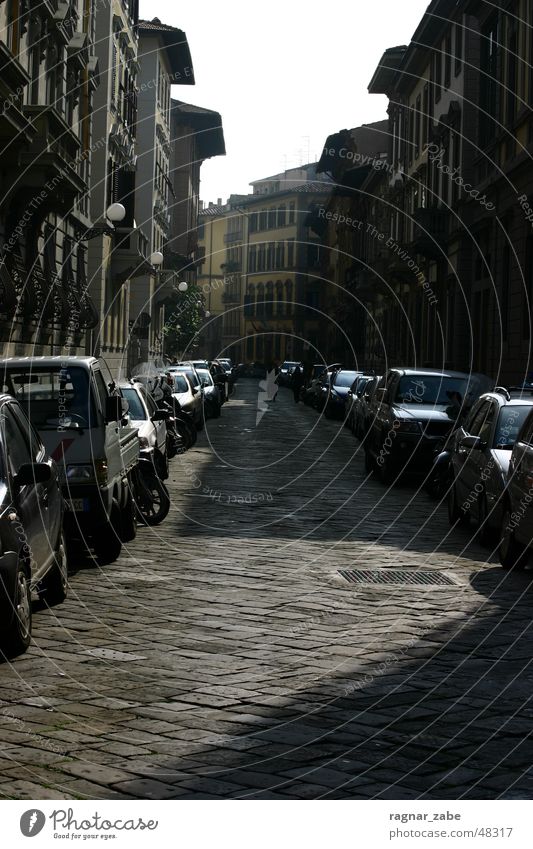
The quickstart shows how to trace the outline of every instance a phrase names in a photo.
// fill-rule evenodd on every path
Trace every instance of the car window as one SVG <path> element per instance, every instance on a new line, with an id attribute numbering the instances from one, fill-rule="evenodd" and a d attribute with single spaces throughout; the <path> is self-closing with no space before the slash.
<path id="1" fill-rule="evenodd" d="M 102 413 L 105 414 L 106 404 L 106 400 L 109 394 L 108 389 L 102 374 L 98 369 L 93 372 L 97 396 Z"/>
<path id="2" fill-rule="evenodd" d="M 524 405 L 507 405 L 501 409 L 494 437 L 493 446 L 503 448 L 512 449 L 520 431 L 532 407 Z"/>
<path id="3" fill-rule="evenodd" d="M 173 374 L 174 384 L 174 392 L 179 393 L 185 393 L 189 391 L 189 385 L 186 378 L 183 374 Z"/>
<path id="4" fill-rule="evenodd" d="M 482 436 L 487 434 L 487 421 L 492 425 L 493 417 L 492 405 L 490 401 L 483 401 L 473 418 L 470 424 L 467 432 L 473 436 L 481 436 L 485 442 L 485 440 Z"/>
<path id="5" fill-rule="evenodd" d="M 94 406 L 93 395 L 90 389 L 88 373 L 80 367 L 42 366 L 31 365 L 26 369 L 6 369 L 5 382 L 11 384 L 10 392 L 18 400 L 22 408 L 38 430 L 54 430 L 60 427 L 66 428 L 70 426 L 89 427 L 97 426 Z"/>
<path id="6" fill-rule="evenodd" d="M 533 412 L 530 412 L 529 416 L 524 425 L 520 434 L 520 441 L 533 446 Z"/>
<path id="7" fill-rule="evenodd" d="M 35 429 L 19 407 L 11 403 L 10 409 L 13 413 L 19 425 L 29 442 L 31 454 L 33 462 L 38 462 L 43 458 L 45 451 L 44 447 Z"/>
<path id="8" fill-rule="evenodd" d="M 333 381 L 334 385 L 339 387 L 344 388 L 351 386 L 354 380 L 354 372 L 338 372 L 335 376 Z"/>
<path id="9" fill-rule="evenodd" d="M 147 420 L 147 414 L 140 398 L 135 388 L 122 388 L 121 390 L 123 397 L 127 400 L 129 407 L 128 413 L 131 419 L 135 421 Z"/>
<path id="10" fill-rule="evenodd" d="M 32 462 L 29 444 L 23 432 L 19 426 L 9 405 L 5 404 L 3 408 L 0 417 L 0 426 L 2 434 L 2 441 L 6 450 L 8 464 L 12 475 L 16 475 L 23 464 L 27 464 Z"/>
<path id="11" fill-rule="evenodd" d="M 139 390 L 148 408 L 151 417 L 156 414 L 158 410 L 157 406 L 155 402 L 149 393 L 143 387 Z"/>
<path id="12" fill-rule="evenodd" d="M 438 375 L 415 374 L 403 377 L 399 381 L 395 401 L 406 404 L 431 404 L 448 405 L 456 403 L 459 408 L 464 399 L 468 383 L 467 378 L 444 377 Z"/>

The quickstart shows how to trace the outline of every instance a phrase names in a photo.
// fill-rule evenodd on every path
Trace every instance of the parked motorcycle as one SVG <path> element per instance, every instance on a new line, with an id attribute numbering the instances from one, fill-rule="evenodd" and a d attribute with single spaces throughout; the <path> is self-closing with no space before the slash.
<path id="1" fill-rule="evenodd" d="M 182 453 L 192 447 L 197 442 L 197 431 L 192 414 L 181 409 L 178 401 L 174 398 L 171 403 L 163 400 L 158 402 L 159 408 L 168 412 L 170 417 L 169 420 L 174 431 L 181 444 L 181 450 L 176 451 L 176 453 Z"/>
<path id="2" fill-rule="evenodd" d="M 132 477 L 133 489 L 133 499 L 138 519 L 146 525 L 153 526 L 160 524 L 167 517 L 170 507 L 170 497 L 166 486 L 158 475 L 154 461 L 153 452 L 148 449 L 140 452 L 139 464 L 135 467 Z"/>

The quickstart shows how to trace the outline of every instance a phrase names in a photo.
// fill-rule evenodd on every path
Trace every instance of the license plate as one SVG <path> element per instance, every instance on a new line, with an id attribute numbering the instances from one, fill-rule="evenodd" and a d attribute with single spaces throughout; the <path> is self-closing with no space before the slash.
<path id="1" fill-rule="evenodd" d="M 88 512 L 90 508 L 88 498 L 82 498 L 76 499 L 65 500 L 65 509 L 70 512 Z"/>

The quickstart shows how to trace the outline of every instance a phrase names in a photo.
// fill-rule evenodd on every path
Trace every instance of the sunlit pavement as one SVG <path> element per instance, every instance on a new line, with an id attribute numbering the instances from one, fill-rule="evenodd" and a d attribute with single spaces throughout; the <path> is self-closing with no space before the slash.
<path id="1" fill-rule="evenodd" d="M 54 609 L 35 610 L 33 644 L 26 656 L 0 667 L 1 764 L 0 793 L 6 798 L 497 798 L 533 797 L 531 762 L 532 695 L 531 574 L 505 574 L 490 551 L 469 540 L 474 531 L 450 530 L 445 510 L 408 481 L 390 490 L 365 475 L 361 446 L 339 422 L 325 421 L 281 389 L 276 403 L 258 404 L 258 382 L 242 379 L 220 419 L 210 421 L 194 449 L 173 462 L 170 487 L 173 503 L 168 519 L 159 528 L 143 529 L 117 562 L 100 570 L 89 561 L 74 570 L 68 602 Z M 369 584 L 390 569 L 407 571 L 398 584 Z M 358 584 L 347 581 L 341 570 L 381 570 Z M 405 581 L 422 572 L 445 584 L 407 585 Z"/>

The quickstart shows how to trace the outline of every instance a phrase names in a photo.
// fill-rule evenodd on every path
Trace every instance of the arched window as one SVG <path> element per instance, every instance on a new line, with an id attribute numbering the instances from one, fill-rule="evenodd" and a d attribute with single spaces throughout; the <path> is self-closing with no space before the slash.
<path id="1" fill-rule="evenodd" d="M 268 317 L 272 317 L 274 313 L 274 285 L 271 281 L 266 284 L 266 292 L 265 315 Z"/>
<path id="2" fill-rule="evenodd" d="M 257 286 L 257 298 L 256 315 L 261 318 L 263 318 L 265 314 L 265 287 L 262 283 Z"/>
<path id="3" fill-rule="evenodd" d="M 284 312 L 284 301 L 283 284 L 280 280 L 276 284 L 276 316 L 283 316 Z"/>
<path id="4" fill-rule="evenodd" d="M 286 281 L 285 287 L 286 293 L 286 315 L 290 317 L 293 313 L 293 285 L 292 281 Z"/>

